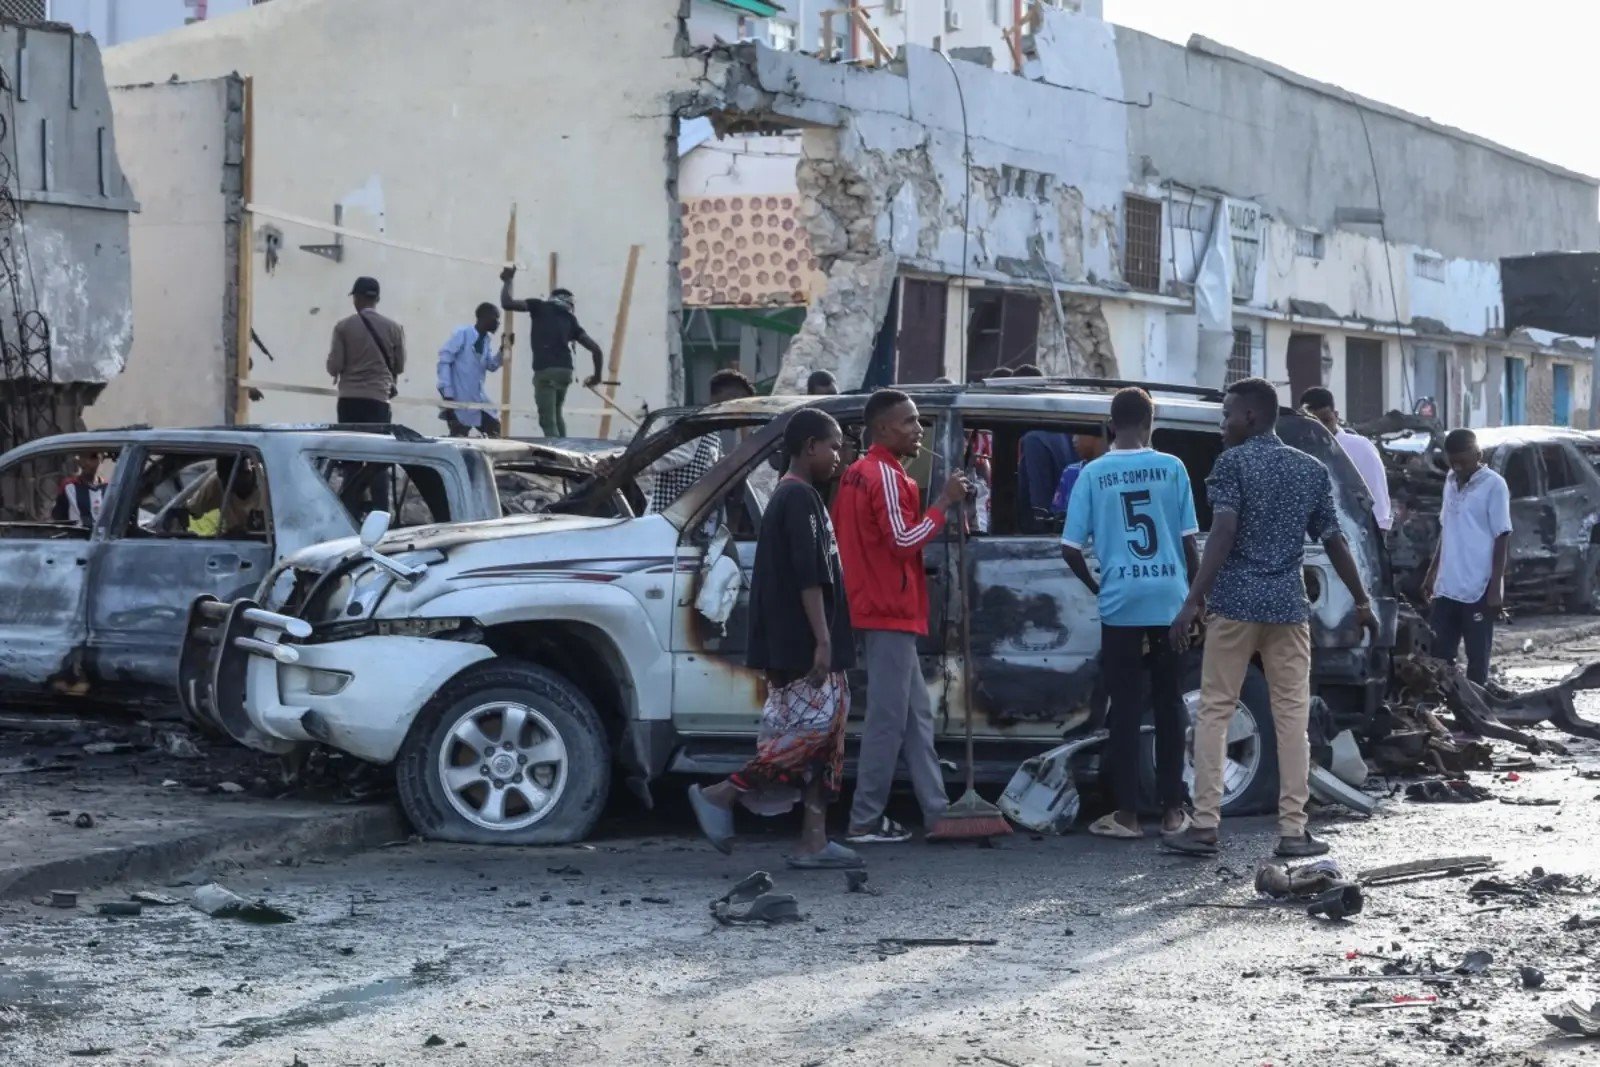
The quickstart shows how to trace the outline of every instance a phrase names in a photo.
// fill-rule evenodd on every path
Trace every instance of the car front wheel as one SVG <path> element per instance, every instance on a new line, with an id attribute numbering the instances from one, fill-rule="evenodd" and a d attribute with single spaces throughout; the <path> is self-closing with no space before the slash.
<path id="1" fill-rule="evenodd" d="M 610 786 L 610 750 L 601 722 L 585 695 L 567 679 L 548 669 L 517 661 L 496 660 L 474 666 L 448 683 L 429 701 L 413 725 L 396 762 L 397 787 L 404 811 L 419 833 L 432 839 L 491 844 L 558 844 L 581 840 L 589 833 L 602 811 Z"/>

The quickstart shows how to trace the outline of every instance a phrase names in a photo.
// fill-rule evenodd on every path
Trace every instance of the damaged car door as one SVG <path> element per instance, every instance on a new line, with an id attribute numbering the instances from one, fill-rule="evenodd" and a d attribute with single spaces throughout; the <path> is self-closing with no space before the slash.
<path id="1" fill-rule="evenodd" d="M 105 544 L 91 566 L 88 621 L 91 674 L 101 682 L 150 688 L 165 700 L 175 684 L 179 649 L 185 632 L 188 603 L 205 594 L 227 601 L 253 590 L 273 562 L 273 533 L 266 468 L 260 454 L 250 449 L 167 448 L 159 445 L 130 449 L 117 506 L 105 515 Z"/>
<path id="2" fill-rule="evenodd" d="M 49 691 L 76 696 L 85 689 L 81 657 L 86 639 L 85 608 L 92 560 L 104 547 L 102 520 L 115 495 L 111 488 L 99 489 L 85 480 L 80 449 L 23 449 L 11 456 L 0 472 L 0 678 L 5 692 L 26 696 Z M 115 452 L 99 454 L 98 479 L 107 480 Z"/>

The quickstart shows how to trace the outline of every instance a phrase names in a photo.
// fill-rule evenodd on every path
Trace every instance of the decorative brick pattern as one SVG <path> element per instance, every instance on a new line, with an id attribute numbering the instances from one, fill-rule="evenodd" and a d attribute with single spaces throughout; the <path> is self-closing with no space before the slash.
<path id="1" fill-rule="evenodd" d="M 784 195 L 721 196 L 690 198 L 681 203 L 683 252 L 680 267 L 685 305 L 694 307 L 789 306 L 806 305 L 822 283 L 819 266 L 797 212 L 798 197 L 793 193 Z"/>

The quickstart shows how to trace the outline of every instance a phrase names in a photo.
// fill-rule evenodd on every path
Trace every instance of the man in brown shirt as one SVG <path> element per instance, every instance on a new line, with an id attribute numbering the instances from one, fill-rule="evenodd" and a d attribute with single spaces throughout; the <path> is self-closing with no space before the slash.
<path id="1" fill-rule="evenodd" d="M 350 291 L 355 312 L 334 326 L 327 370 L 337 383 L 337 422 L 344 424 L 387 424 L 391 422 L 390 400 L 397 392 L 396 382 L 405 365 L 403 327 L 374 310 L 379 301 L 379 282 L 372 277 L 359 277 Z"/>

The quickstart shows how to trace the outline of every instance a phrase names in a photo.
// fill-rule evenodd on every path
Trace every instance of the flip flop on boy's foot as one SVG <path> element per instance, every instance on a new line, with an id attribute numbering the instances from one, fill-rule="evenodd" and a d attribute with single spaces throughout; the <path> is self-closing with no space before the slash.
<path id="1" fill-rule="evenodd" d="M 1088 827 L 1088 833 L 1097 836 L 1123 840 L 1135 840 L 1142 839 L 1143 833 L 1139 830 L 1131 828 L 1119 821 L 1114 814 L 1108 814 L 1098 819 Z"/>
<path id="2" fill-rule="evenodd" d="M 734 829 L 732 812 L 716 805 L 704 797 L 702 790 L 698 785 L 691 785 L 688 790 L 689 800 L 702 833 L 717 850 L 724 854 L 731 854 Z"/>
<path id="3" fill-rule="evenodd" d="M 1219 851 L 1218 841 L 1204 839 L 1198 836 L 1198 830 L 1191 826 L 1175 832 L 1163 832 L 1160 841 L 1163 849 L 1179 854 L 1198 857 L 1209 857 L 1217 855 Z"/>
<path id="4" fill-rule="evenodd" d="M 865 828 L 851 828 L 845 839 L 851 844 L 902 843 L 910 840 L 913 836 L 912 831 L 884 815 L 875 824 Z"/>
<path id="5" fill-rule="evenodd" d="M 865 863 L 860 854 L 836 842 L 830 841 L 824 848 L 815 853 L 805 854 L 792 854 L 786 858 L 786 864 L 791 868 L 803 870 L 828 869 L 835 870 L 857 870 L 865 867 Z"/>

